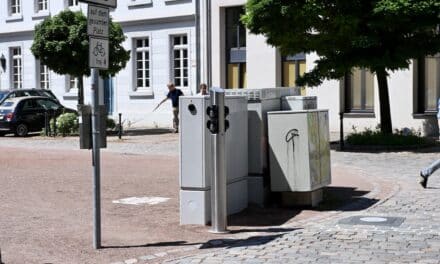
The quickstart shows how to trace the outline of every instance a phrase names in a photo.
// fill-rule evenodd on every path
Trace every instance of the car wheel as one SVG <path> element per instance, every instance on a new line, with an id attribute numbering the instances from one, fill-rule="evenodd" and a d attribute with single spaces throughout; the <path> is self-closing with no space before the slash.
<path id="1" fill-rule="evenodd" d="M 15 135 L 18 136 L 23 137 L 27 135 L 28 133 L 28 127 L 24 124 L 20 124 L 16 127 L 15 131 Z"/>

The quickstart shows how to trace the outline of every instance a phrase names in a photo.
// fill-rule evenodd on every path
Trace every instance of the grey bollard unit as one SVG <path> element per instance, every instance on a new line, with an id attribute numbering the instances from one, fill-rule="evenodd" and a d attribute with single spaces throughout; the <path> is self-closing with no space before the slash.
<path id="1" fill-rule="evenodd" d="M 206 125 L 209 118 L 205 112 L 210 103 L 210 96 L 181 96 L 179 104 L 180 124 L 180 158 L 179 163 L 180 179 L 180 224 L 191 224 L 206 225 L 211 221 L 211 180 L 213 168 L 211 134 Z M 225 104 L 229 109 L 229 114 L 226 118 L 230 125 L 225 135 L 226 141 L 226 167 L 227 189 L 227 211 L 228 215 L 242 211 L 248 206 L 248 184 L 247 180 L 248 172 L 248 148 L 247 99 L 242 96 L 226 96 Z"/>

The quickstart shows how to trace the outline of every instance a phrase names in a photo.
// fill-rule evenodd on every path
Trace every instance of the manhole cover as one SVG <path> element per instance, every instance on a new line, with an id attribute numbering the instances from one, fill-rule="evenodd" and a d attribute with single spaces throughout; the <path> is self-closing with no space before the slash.
<path id="1" fill-rule="evenodd" d="M 362 217 L 364 218 L 360 218 L 359 220 L 364 222 L 375 223 L 386 222 L 387 220 L 387 218 L 379 217 Z"/>
<path id="2" fill-rule="evenodd" d="M 338 222 L 339 224 L 354 225 L 371 225 L 384 226 L 397 227 L 401 225 L 404 221 L 406 219 L 402 217 L 392 217 L 372 216 L 353 216 L 348 218 L 342 219 Z"/>

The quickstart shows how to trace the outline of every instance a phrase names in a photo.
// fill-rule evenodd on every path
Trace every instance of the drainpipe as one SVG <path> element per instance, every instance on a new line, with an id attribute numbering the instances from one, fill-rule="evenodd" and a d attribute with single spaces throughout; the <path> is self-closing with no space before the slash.
<path id="1" fill-rule="evenodd" d="M 200 92 L 199 91 L 199 86 L 201 82 L 201 68 L 202 70 L 201 63 L 200 38 L 201 38 L 200 25 L 200 0 L 196 0 L 195 3 L 195 19 L 196 39 L 196 93 Z"/>
<path id="2" fill-rule="evenodd" d="M 207 80 L 206 80 L 208 87 L 212 87 L 212 48 L 211 21 L 211 0 L 206 0 L 206 39 L 207 45 L 206 43 L 207 60 L 206 62 Z"/>

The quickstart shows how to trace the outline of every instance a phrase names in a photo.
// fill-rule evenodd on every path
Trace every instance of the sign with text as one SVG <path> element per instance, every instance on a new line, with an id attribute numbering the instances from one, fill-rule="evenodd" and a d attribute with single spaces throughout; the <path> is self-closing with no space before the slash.
<path id="1" fill-rule="evenodd" d="M 91 4 L 95 4 L 108 7 L 116 8 L 117 4 L 117 0 L 79 0 L 79 2 L 89 3 Z"/>
<path id="2" fill-rule="evenodd" d="M 104 7 L 100 7 L 92 5 L 88 5 L 88 15 L 87 19 L 88 27 L 88 35 L 91 36 L 99 37 L 108 38 L 109 34 L 109 9 Z"/>
<path id="3" fill-rule="evenodd" d="M 109 43 L 108 39 L 104 39 L 91 37 L 89 39 L 89 67 L 91 68 L 104 69 L 108 69 L 109 65 Z"/>

